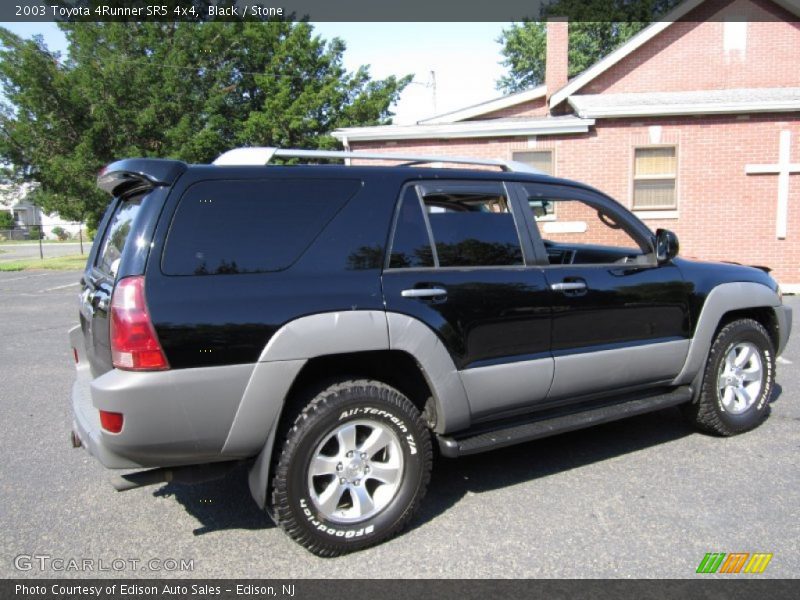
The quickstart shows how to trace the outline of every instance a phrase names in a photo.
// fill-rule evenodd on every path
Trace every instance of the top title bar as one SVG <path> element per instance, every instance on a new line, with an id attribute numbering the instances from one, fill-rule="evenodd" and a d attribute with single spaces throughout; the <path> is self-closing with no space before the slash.
<path id="1" fill-rule="evenodd" d="M 192 0 L 186 1 L 164 0 L 3 0 L 0 4 L 0 22 L 80 22 L 124 22 L 225 21 L 308 20 L 314 22 L 504 22 L 541 19 L 548 0 L 345 0 Z M 615 21 L 614 3 L 595 2 L 587 5 L 585 14 L 569 16 L 572 21 Z M 672 14 L 683 20 L 691 20 L 694 11 L 680 11 L 680 2 L 665 0 L 661 2 L 644 2 L 645 6 L 660 6 L 662 12 L 649 16 L 644 12 L 642 20 L 669 20 Z M 761 10 L 749 15 L 742 13 L 741 21 L 782 19 L 776 12 Z M 776 0 L 776 9 L 797 12 L 800 8 L 800 0 Z M 718 4 L 721 9 L 732 0 L 685 0 L 684 5 Z M 699 20 L 714 20 L 713 14 L 704 6 Z M 677 5 L 678 10 L 663 14 L 664 10 Z"/>

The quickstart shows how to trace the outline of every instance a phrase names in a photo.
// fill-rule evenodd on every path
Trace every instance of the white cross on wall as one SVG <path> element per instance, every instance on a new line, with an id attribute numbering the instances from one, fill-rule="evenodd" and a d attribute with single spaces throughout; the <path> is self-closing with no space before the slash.
<path id="1" fill-rule="evenodd" d="M 745 170 L 746 174 L 778 174 L 778 198 L 776 228 L 776 236 L 780 239 L 785 239 L 787 232 L 789 186 L 789 174 L 794 173 L 800 173 L 800 163 L 790 163 L 791 132 L 783 129 L 780 133 L 779 158 L 777 164 L 760 164 L 746 165 Z"/>

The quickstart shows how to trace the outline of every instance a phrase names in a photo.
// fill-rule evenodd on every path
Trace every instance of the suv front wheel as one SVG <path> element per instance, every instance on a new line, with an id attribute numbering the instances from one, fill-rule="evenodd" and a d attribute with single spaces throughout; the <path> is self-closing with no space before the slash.
<path id="1" fill-rule="evenodd" d="M 425 493 L 430 476 L 432 457 L 430 435 L 418 410 L 401 392 L 383 383 L 369 380 L 347 380 L 331 386 L 314 397 L 298 416 L 288 433 L 272 481 L 272 507 L 278 523 L 296 541 L 319 556 L 333 556 L 375 545 L 399 533 L 412 517 Z"/>
<path id="2" fill-rule="evenodd" d="M 741 319 L 730 322 L 719 331 L 710 349 L 699 396 L 694 402 L 684 406 L 684 413 L 690 422 L 703 430 L 724 436 L 728 436 L 754 429 L 766 418 L 775 378 L 775 354 L 773 344 L 765 328 L 757 321 L 750 319 Z"/>

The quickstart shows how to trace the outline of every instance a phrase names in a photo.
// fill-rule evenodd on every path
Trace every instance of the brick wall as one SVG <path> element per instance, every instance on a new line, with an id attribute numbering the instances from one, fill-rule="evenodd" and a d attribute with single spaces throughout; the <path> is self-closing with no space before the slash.
<path id="1" fill-rule="evenodd" d="M 578 94 L 646 92 L 656 91 L 663 92 L 768 87 L 800 87 L 800 23 L 797 18 L 768 0 L 709 0 L 687 15 L 685 22 L 676 22 L 581 89 Z M 728 24 L 723 22 L 727 17 L 751 22 Z M 739 43 L 744 35 L 747 39 L 743 46 Z"/>
<path id="2" fill-rule="evenodd" d="M 644 220 L 651 228 L 664 227 L 674 230 L 680 236 L 682 256 L 712 260 L 724 260 L 770 266 L 778 280 L 785 284 L 800 284 L 800 175 L 790 175 L 788 233 L 786 239 L 776 239 L 775 232 L 778 185 L 778 175 L 745 175 L 745 164 L 775 164 L 778 159 L 779 131 L 792 131 L 791 162 L 800 162 L 800 112 L 787 114 L 599 121 L 589 134 L 542 137 L 533 141 L 523 138 L 440 140 L 362 143 L 352 143 L 354 150 L 381 149 L 387 151 L 489 158 L 511 158 L 514 150 L 553 149 L 555 153 L 555 172 L 557 176 L 583 181 L 610 195 L 627 206 L 631 206 L 633 155 L 634 147 L 658 142 L 676 145 L 678 158 L 677 189 L 678 203 L 677 218 Z"/>
<path id="3" fill-rule="evenodd" d="M 523 138 L 436 140 L 401 142 L 352 143 L 353 149 L 378 149 L 487 158 L 511 158 L 514 150 L 553 149 L 556 175 L 589 183 L 630 207 L 632 202 L 633 151 L 637 145 L 668 144 L 677 146 L 677 211 L 662 212 L 657 220 L 652 212 L 639 212 L 651 229 L 662 227 L 672 229 L 680 236 L 682 256 L 770 266 L 779 282 L 800 286 L 800 174 L 790 175 L 788 233 L 785 239 L 776 239 L 778 175 L 745 175 L 746 164 L 773 164 L 777 162 L 780 130 L 792 131 L 791 162 L 800 163 L 800 113 L 766 114 L 601 120 L 587 134 Z M 584 87 L 579 93 L 659 92 L 768 87 L 800 87 L 800 23 L 797 18 L 768 0 L 708 0 Z M 543 98 L 481 116 L 482 119 L 547 115 Z M 619 241 L 598 235 L 599 228 L 589 226 L 584 238 L 588 241 Z M 569 208 L 561 209 L 558 220 L 570 219 Z M 549 234 L 555 240 L 568 235 Z"/>

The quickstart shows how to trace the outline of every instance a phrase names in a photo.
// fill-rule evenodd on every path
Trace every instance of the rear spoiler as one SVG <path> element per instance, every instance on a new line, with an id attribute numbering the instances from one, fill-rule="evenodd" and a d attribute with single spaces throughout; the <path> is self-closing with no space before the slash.
<path id="1" fill-rule="evenodd" d="M 97 184 L 99 188 L 115 196 L 147 190 L 157 186 L 171 186 L 187 168 L 186 163 L 176 160 L 140 158 L 136 159 L 125 159 L 110 164 L 101 171 L 97 178 Z"/>

